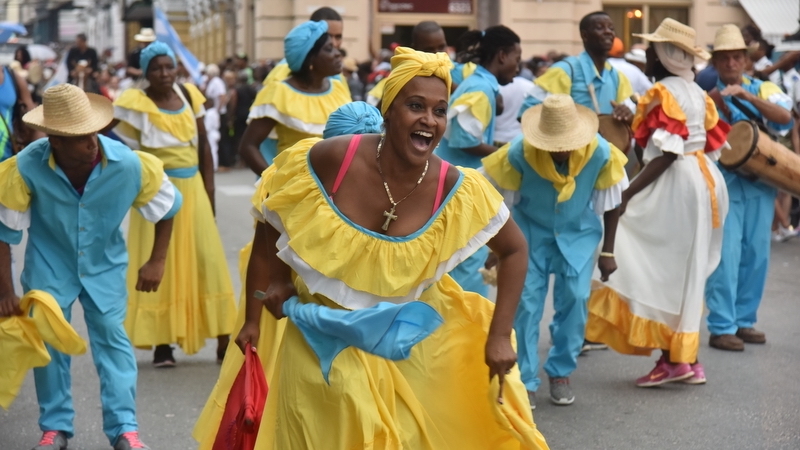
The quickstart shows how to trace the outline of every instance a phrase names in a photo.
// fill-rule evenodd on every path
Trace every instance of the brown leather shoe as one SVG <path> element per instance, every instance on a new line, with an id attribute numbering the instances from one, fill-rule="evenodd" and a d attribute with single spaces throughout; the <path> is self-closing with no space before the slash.
<path id="1" fill-rule="evenodd" d="M 711 335 L 709 341 L 709 345 L 714 348 L 722 350 L 731 351 L 744 351 L 744 341 L 736 336 L 732 334 L 724 334 L 722 335 Z"/>
<path id="2" fill-rule="evenodd" d="M 762 344 L 766 343 L 766 337 L 764 333 L 753 328 L 739 328 L 737 331 L 736 336 L 746 343 L 757 344 Z"/>

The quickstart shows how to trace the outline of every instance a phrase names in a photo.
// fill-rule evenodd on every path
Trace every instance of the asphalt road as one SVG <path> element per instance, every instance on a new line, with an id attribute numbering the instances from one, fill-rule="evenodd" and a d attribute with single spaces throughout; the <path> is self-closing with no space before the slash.
<path id="1" fill-rule="evenodd" d="M 767 291 L 761 309 L 758 327 L 767 333 L 768 343 L 762 346 L 748 346 L 743 353 L 728 353 L 709 348 L 707 331 L 703 330 L 700 353 L 709 381 L 704 387 L 676 384 L 652 390 L 634 387 L 633 380 L 651 370 L 656 358 L 622 356 L 610 351 L 598 351 L 581 358 L 579 368 L 570 379 L 577 398 L 573 406 L 559 407 L 547 402 L 547 383 L 543 383 L 535 419 L 552 449 L 679 450 L 709 449 L 742 450 L 800 450 L 800 304 L 797 291 L 800 286 L 800 239 L 774 245 Z M 142 439 L 155 450 L 195 449 L 190 433 L 216 379 L 218 368 L 214 361 L 215 341 L 209 339 L 208 344 L 199 354 L 188 357 L 177 351 L 178 366 L 170 370 L 156 370 L 151 367 L 151 352 L 136 351 L 139 364 L 138 413 Z M 218 219 L 229 265 L 237 290 L 239 285 L 237 262 L 238 251 L 252 236 L 252 223 L 248 210 L 254 176 L 245 170 L 218 175 L 217 202 Z M 110 448 L 102 432 L 98 381 L 90 356 L 84 355 L 73 359 L 72 369 L 76 435 L 70 442 L 70 449 L 96 450 Z M 0 450 L 29 450 L 41 435 L 37 425 L 38 408 L 31 373 L 9 411 L 0 411 Z M 87 334 L 77 301 L 73 324 L 82 335 Z M 539 351 L 544 357 L 548 341 L 545 327 Z M 545 315 L 547 320 L 553 315 L 550 308 Z M 22 259 L 17 248 L 17 262 Z"/>

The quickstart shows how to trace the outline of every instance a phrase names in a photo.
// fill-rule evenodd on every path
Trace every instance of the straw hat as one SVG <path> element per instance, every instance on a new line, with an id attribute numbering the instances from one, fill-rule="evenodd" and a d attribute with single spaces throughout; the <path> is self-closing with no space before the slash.
<path id="1" fill-rule="evenodd" d="M 707 60 L 710 58 L 710 54 L 700 47 L 696 46 L 695 42 L 696 38 L 696 33 L 694 29 L 671 18 L 665 18 L 654 32 L 649 34 L 633 34 L 633 36 L 642 38 L 651 42 L 665 42 L 670 43 L 695 56 Z"/>
<path id="2" fill-rule="evenodd" d="M 541 150 L 552 152 L 572 151 L 584 147 L 594 139 L 599 129 L 599 123 L 598 116 L 590 109 L 574 103 L 573 99 L 568 95 L 562 94 L 552 94 L 546 98 L 542 104 L 530 108 L 523 115 L 521 121 L 524 138 L 531 145 Z"/>
<path id="3" fill-rule="evenodd" d="M 154 42 L 157 38 L 155 33 L 153 29 L 145 27 L 140 29 L 139 33 L 134 36 L 134 40 L 138 42 L 147 43 Z"/>
<path id="4" fill-rule="evenodd" d="M 714 38 L 713 49 L 714 52 L 719 51 L 746 50 L 748 49 L 739 27 L 733 24 L 726 24 L 717 30 Z"/>
<path id="5" fill-rule="evenodd" d="M 49 135 L 62 136 L 81 136 L 91 134 L 99 131 L 106 127 L 114 118 L 114 109 L 111 101 L 100 95 L 86 93 L 76 86 L 69 84 L 60 84 L 46 90 L 43 95 L 43 104 L 26 113 L 23 117 L 23 122 L 32 128 Z"/>

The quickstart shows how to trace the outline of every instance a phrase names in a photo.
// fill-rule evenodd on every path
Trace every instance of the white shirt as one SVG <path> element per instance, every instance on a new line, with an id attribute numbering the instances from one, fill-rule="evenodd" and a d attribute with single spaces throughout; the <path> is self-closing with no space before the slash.
<path id="1" fill-rule="evenodd" d="M 647 92 L 653 85 L 653 84 L 643 72 L 635 65 L 622 58 L 608 58 L 608 62 L 615 68 L 621 72 L 627 77 L 631 84 L 633 91 L 640 96 Z"/>
<path id="2" fill-rule="evenodd" d="M 512 82 L 504 86 L 500 86 L 500 93 L 503 99 L 504 112 L 496 117 L 494 139 L 498 142 L 508 143 L 521 133 L 521 127 L 520 123 L 517 119 L 526 94 L 533 86 L 533 82 L 517 75 Z"/>
<path id="3" fill-rule="evenodd" d="M 205 97 L 213 101 L 213 108 L 222 113 L 225 111 L 220 111 L 220 96 L 226 95 L 226 87 L 224 81 L 219 77 L 215 77 L 209 81 L 207 87 L 205 91 Z"/>
<path id="4" fill-rule="evenodd" d="M 772 65 L 771 60 L 767 56 L 763 56 L 762 58 L 755 62 L 754 61 L 753 68 L 757 71 L 761 71 Z M 779 86 L 781 85 L 781 76 L 780 71 L 776 70 L 769 75 L 768 80 Z"/>

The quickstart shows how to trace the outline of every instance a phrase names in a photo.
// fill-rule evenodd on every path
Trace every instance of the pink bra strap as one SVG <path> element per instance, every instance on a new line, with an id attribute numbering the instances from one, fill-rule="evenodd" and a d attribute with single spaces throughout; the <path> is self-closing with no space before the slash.
<path id="1" fill-rule="evenodd" d="M 350 141 L 343 161 L 341 165 L 330 196 L 333 197 L 338 190 L 353 160 L 359 145 L 362 135 L 353 135 Z"/>
<path id="2" fill-rule="evenodd" d="M 435 214 L 441 204 L 443 195 L 447 172 L 450 164 L 446 161 L 442 160 L 439 177 L 437 191 L 433 208 L 432 214 Z"/>

